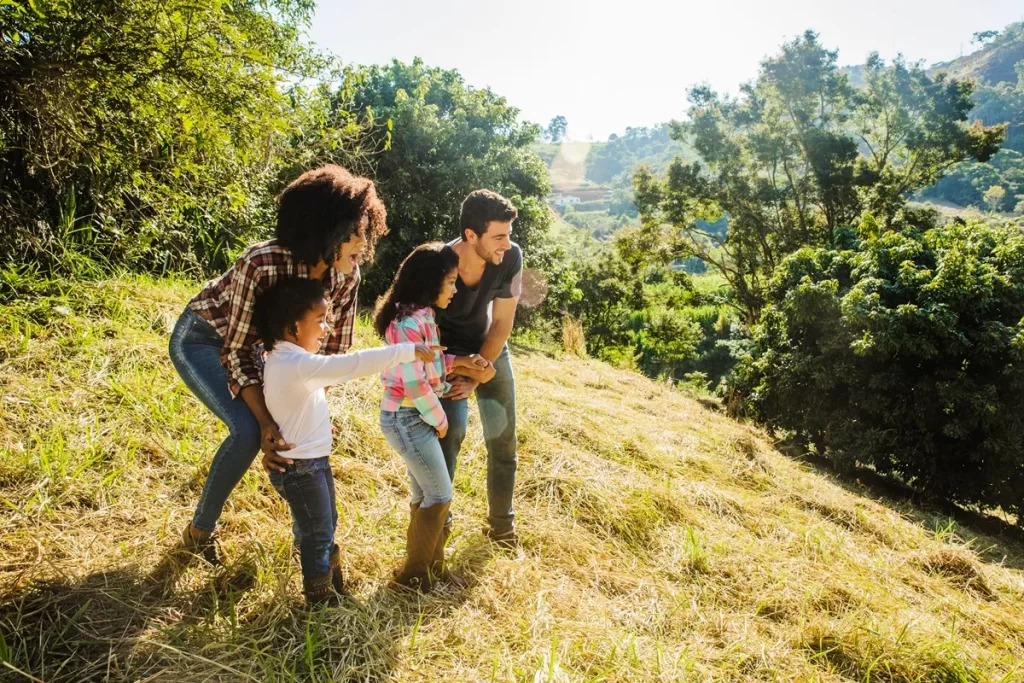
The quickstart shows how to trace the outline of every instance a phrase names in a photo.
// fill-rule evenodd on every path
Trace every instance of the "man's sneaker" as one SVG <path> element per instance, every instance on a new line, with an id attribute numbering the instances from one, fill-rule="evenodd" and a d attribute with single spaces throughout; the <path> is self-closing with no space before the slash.
<path id="1" fill-rule="evenodd" d="M 211 565 L 216 566 L 221 566 L 217 541 L 214 534 L 201 538 L 196 538 L 191 532 L 192 527 L 190 522 L 184 529 L 182 539 L 182 543 L 184 550 L 191 554 L 202 558 Z"/>
<path id="2" fill-rule="evenodd" d="M 487 528 L 484 532 L 486 537 L 503 549 L 514 551 L 520 547 L 520 543 L 517 534 L 513 529 L 499 534 L 492 529 Z"/>

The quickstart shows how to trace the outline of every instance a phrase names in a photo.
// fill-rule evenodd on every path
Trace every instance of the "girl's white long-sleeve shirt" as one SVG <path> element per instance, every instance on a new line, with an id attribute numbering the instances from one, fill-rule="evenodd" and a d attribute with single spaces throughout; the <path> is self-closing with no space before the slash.
<path id="1" fill-rule="evenodd" d="M 402 363 L 411 362 L 415 357 L 415 344 L 405 343 L 338 355 L 325 356 L 311 353 L 296 344 L 280 340 L 267 356 L 264 369 L 264 394 L 267 407 L 287 443 L 295 445 L 292 450 L 280 452 L 285 458 L 306 459 L 329 456 L 332 446 L 332 434 L 329 410 L 325 392 L 326 387 L 345 381 L 378 374 Z"/>

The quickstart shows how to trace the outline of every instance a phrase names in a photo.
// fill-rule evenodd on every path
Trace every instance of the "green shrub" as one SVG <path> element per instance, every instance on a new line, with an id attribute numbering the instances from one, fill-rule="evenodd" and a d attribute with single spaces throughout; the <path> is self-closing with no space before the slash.
<path id="1" fill-rule="evenodd" d="M 289 86 L 325 71 L 329 63 L 301 42 L 301 31 L 312 15 L 311 3 L 283 0 L 251 3 L 214 0 L 38 0 L 34 2 L 4 2 L 0 14 L 0 186 L 0 251 L 8 261 L 38 263 L 50 270 L 73 275 L 94 275 L 94 261 L 156 271 L 189 267 L 212 272 L 231 262 L 231 251 L 246 241 L 265 236 L 273 222 L 274 194 L 297 173 L 319 163 L 323 150 L 355 150 L 361 127 L 345 109 L 346 100 L 319 86 Z M 328 103 L 342 102 L 329 112 Z"/>
<path id="2" fill-rule="evenodd" d="M 785 259 L 775 271 L 769 289 L 769 302 L 755 327 L 753 349 L 737 369 L 736 380 L 757 417 L 771 427 L 790 430 L 841 465 L 864 464 L 898 476 L 920 490 L 958 503 L 996 507 L 1020 515 L 1024 478 L 1024 240 L 1019 231 L 976 223 L 959 222 L 943 227 L 905 222 L 895 230 L 880 232 L 871 217 L 866 217 L 850 250 L 804 249 Z"/>

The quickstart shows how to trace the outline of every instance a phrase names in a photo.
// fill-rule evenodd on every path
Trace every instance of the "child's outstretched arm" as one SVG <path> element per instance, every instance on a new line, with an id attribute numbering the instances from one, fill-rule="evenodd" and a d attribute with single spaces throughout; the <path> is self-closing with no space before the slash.
<path id="1" fill-rule="evenodd" d="M 325 356 L 310 354 L 303 356 L 298 368 L 298 375 L 308 389 L 312 391 L 345 381 L 378 374 L 399 364 L 414 361 L 418 347 L 413 343 L 401 343 L 383 347 L 358 351 L 346 354 Z"/>

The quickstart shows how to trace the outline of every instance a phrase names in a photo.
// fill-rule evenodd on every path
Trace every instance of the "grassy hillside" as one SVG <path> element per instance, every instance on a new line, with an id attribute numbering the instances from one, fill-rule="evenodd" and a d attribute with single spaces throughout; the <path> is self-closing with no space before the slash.
<path id="1" fill-rule="evenodd" d="M 997 37 L 971 53 L 946 62 L 937 63 L 929 69 L 932 73 L 946 72 L 950 77 L 960 79 L 972 79 L 993 85 L 1003 82 L 1015 83 L 1018 79 L 1014 66 L 1024 58 L 1024 23 L 1014 23 L 1003 28 Z"/>
<path id="2" fill-rule="evenodd" d="M 339 430 L 333 460 L 338 485 L 343 561 L 361 605 L 307 614 L 302 605 L 297 561 L 291 554 L 287 509 L 254 467 L 225 510 L 223 534 L 229 565 L 220 572 L 176 563 L 172 549 L 200 491 L 205 470 L 223 430 L 182 385 L 166 359 L 167 331 L 196 283 L 127 278 L 98 284 L 44 283 L 7 273 L 0 280 L 0 474 L 0 679 L 60 681 L 356 680 L 503 681 L 817 680 L 822 681 L 1024 681 L 1024 559 L 1021 547 L 973 533 L 929 512 L 870 498 L 774 451 L 763 435 L 655 382 L 591 361 L 561 359 L 517 348 L 521 459 L 517 505 L 524 548 L 514 557 L 501 554 L 479 534 L 485 511 L 484 459 L 478 424 L 473 422 L 457 480 L 454 565 L 473 581 L 469 590 L 417 597 L 392 592 L 384 584 L 401 557 L 407 495 L 403 466 L 376 428 L 377 383 L 372 379 L 349 383 L 330 395 Z"/>

